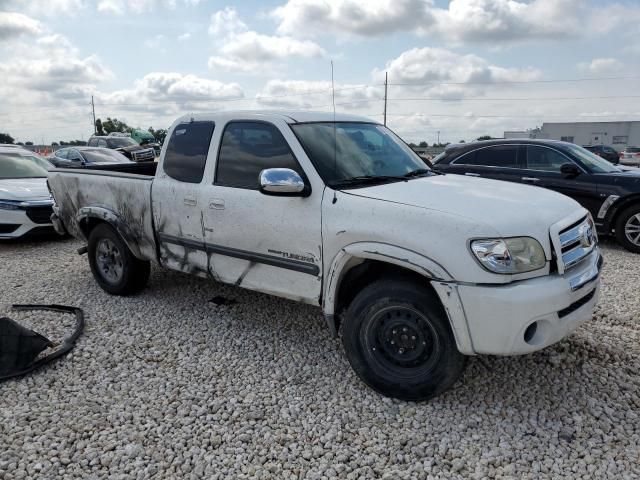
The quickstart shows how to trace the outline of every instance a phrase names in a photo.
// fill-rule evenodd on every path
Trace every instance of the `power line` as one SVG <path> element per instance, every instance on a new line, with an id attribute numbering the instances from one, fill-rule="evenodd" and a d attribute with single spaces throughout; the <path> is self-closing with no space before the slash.
<path id="1" fill-rule="evenodd" d="M 557 83 L 587 82 L 594 81 L 623 80 L 636 79 L 640 79 L 640 76 L 619 76 L 617 77 L 589 77 L 585 78 L 563 79 L 535 80 L 531 80 L 495 81 L 460 82 L 421 82 L 399 83 L 389 83 L 389 85 L 400 86 L 414 86 L 437 85 L 494 85 L 517 84 L 534 84 Z"/>
<path id="2" fill-rule="evenodd" d="M 599 96 L 577 97 L 522 97 L 518 98 L 508 97 L 497 98 L 481 97 L 470 97 L 450 98 L 428 97 L 398 98 L 390 98 L 389 101 L 434 101 L 453 102 L 476 101 L 543 101 L 550 100 L 554 101 L 559 100 L 585 100 L 608 99 L 625 99 L 640 98 L 640 95 L 624 95 L 620 96 Z"/>
<path id="3" fill-rule="evenodd" d="M 632 116 L 636 116 L 640 117 L 640 112 L 636 113 L 622 113 L 600 114 L 595 114 L 591 115 L 587 114 L 547 114 L 543 113 L 536 115 L 492 115 L 470 114 L 432 114 L 410 113 L 405 113 L 387 114 L 392 116 L 411 117 L 411 116 L 420 117 L 439 117 L 462 118 L 470 119 L 479 118 L 533 118 L 538 119 L 546 117 L 561 117 L 584 118 L 596 118 Z"/>

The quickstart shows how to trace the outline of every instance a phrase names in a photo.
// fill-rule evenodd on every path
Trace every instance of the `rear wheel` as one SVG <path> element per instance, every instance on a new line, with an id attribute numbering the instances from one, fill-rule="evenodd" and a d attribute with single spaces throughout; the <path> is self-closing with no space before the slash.
<path id="1" fill-rule="evenodd" d="M 88 256 L 91 269 L 94 277 L 103 290 L 115 295 L 129 295 L 137 293 L 146 286 L 150 272 L 150 263 L 136 258 L 132 253 L 116 231 L 109 225 L 102 223 L 94 228 L 89 235 L 88 246 Z"/>
<path id="2" fill-rule="evenodd" d="M 635 253 L 640 253 L 640 205 L 634 205 L 622 211 L 616 222 L 615 229 L 616 237 L 619 243 L 626 249 Z"/>
<path id="3" fill-rule="evenodd" d="M 343 343 L 351 366 L 362 380 L 371 387 L 386 396 L 415 401 L 426 400 L 439 394 L 452 385 L 464 370 L 465 358 L 458 350 L 446 315 L 437 297 L 432 291 L 422 288 L 409 280 L 399 279 L 382 280 L 365 287 L 355 298 L 347 310 L 343 333 Z"/>

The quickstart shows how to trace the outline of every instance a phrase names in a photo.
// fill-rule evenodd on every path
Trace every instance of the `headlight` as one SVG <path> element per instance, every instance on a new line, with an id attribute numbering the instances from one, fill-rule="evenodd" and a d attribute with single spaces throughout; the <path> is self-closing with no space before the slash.
<path id="1" fill-rule="evenodd" d="M 20 206 L 19 202 L 8 201 L 6 200 L 0 200 L 0 209 L 7 210 L 19 210 Z"/>
<path id="2" fill-rule="evenodd" d="M 515 238 L 495 239 L 485 239 L 472 241 L 470 246 L 472 251 L 483 267 L 492 272 L 503 274 L 513 274 L 529 272 L 543 268 L 546 264 L 546 259 L 544 251 L 542 247 L 538 241 L 529 237 L 513 237 Z"/>

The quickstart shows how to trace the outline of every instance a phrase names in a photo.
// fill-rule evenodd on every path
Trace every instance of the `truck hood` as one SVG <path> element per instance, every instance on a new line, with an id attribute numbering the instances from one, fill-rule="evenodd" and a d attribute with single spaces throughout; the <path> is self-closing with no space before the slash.
<path id="1" fill-rule="evenodd" d="M 28 201 L 37 200 L 37 201 L 50 199 L 50 194 L 46 185 L 46 178 L 24 178 L 20 179 L 0 179 L 0 200 Z"/>
<path id="2" fill-rule="evenodd" d="M 464 217 L 487 226 L 487 235 L 498 233 L 502 236 L 537 236 L 542 241 L 548 237 L 549 227 L 575 213 L 583 207 L 570 198 L 555 192 L 537 187 L 501 181 L 450 174 L 445 174 L 413 179 L 406 182 L 398 182 L 343 191 L 345 193 L 432 210 Z"/>

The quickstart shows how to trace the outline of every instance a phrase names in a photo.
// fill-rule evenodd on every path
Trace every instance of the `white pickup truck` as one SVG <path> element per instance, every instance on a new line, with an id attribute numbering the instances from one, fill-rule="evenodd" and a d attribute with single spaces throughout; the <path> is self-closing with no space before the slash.
<path id="1" fill-rule="evenodd" d="M 536 187 L 434 172 L 403 142 L 383 125 L 362 117 L 304 112 L 230 112 L 180 117 L 171 127 L 158 164 L 52 170 L 47 178 L 55 201 L 53 219 L 55 227 L 87 242 L 89 265 L 98 284 L 110 294 L 131 295 L 146 286 L 151 261 L 167 268 L 319 306 L 333 335 L 340 332 L 350 364 L 363 381 L 386 396 L 424 401 L 448 388 L 462 373 L 466 355 L 485 354 L 508 355 L 526 354 L 557 342 L 591 317 L 599 293 L 599 276 L 602 260 L 592 219 L 586 210 L 567 197 Z"/>

